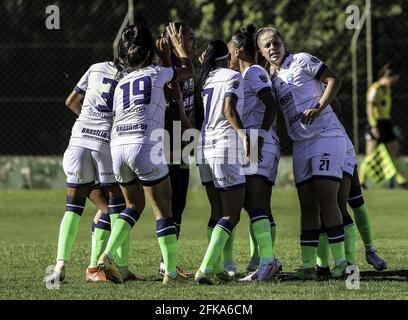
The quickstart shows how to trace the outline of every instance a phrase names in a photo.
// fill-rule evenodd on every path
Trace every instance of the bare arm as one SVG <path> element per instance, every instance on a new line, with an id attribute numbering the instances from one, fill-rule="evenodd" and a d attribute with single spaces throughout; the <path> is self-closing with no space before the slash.
<path id="1" fill-rule="evenodd" d="M 224 113 L 227 119 L 230 123 L 231 125 L 238 134 L 239 137 L 243 140 L 245 148 L 246 157 L 249 158 L 250 152 L 250 140 L 242 123 L 242 121 L 236 109 L 237 101 L 237 97 L 227 96 L 224 101 Z"/>
<path id="2" fill-rule="evenodd" d="M 177 74 L 176 81 L 191 79 L 195 76 L 194 68 L 192 63 L 188 57 L 184 47 L 182 39 L 183 35 L 182 25 L 179 30 L 177 30 L 174 23 L 170 23 L 166 28 L 175 51 L 177 56 L 180 60 L 181 64 L 181 68 L 177 68 Z"/>
<path id="3" fill-rule="evenodd" d="M 82 102 L 81 102 L 84 96 L 84 95 L 81 94 L 73 90 L 66 100 L 65 105 L 66 103 L 66 107 L 70 109 L 73 112 L 78 115 L 80 114 L 82 106 Z"/>
<path id="4" fill-rule="evenodd" d="M 263 120 L 261 127 L 262 130 L 264 130 L 268 131 L 272 125 L 273 121 L 276 116 L 278 108 L 277 102 L 276 101 L 273 96 L 271 91 L 266 91 L 262 93 L 261 93 L 259 97 L 262 102 L 265 106 L 265 112 Z"/>
<path id="5" fill-rule="evenodd" d="M 305 124 L 311 124 L 316 117 L 324 110 L 326 106 L 330 104 L 336 96 L 341 86 L 341 81 L 335 73 L 327 67 L 319 79 L 319 81 L 326 84 L 326 87 L 321 98 L 319 100 L 318 105 L 315 106 L 315 108 L 306 110 L 304 113 L 301 121 Z"/>

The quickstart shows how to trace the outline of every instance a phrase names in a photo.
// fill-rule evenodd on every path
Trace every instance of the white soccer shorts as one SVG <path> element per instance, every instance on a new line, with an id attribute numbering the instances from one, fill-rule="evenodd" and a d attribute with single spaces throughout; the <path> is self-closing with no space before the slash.
<path id="1" fill-rule="evenodd" d="M 151 186 L 159 183 L 168 177 L 169 170 L 164 157 L 163 148 L 159 148 L 148 144 L 129 144 L 125 145 L 112 146 L 111 150 L 113 162 L 113 170 L 117 181 L 122 185 L 131 184 L 139 181 L 146 186 Z"/>
<path id="2" fill-rule="evenodd" d="M 69 146 L 64 153 L 63 162 L 63 168 L 67 178 L 67 186 L 72 188 L 85 186 L 88 185 L 92 185 L 95 181 L 99 181 L 100 185 L 116 183 L 114 176 L 112 164 L 112 159 L 110 154 L 108 154 L 77 146 Z"/>
<path id="3" fill-rule="evenodd" d="M 296 187 L 309 182 L 313 179 L 318 178 L 332 180 L 341 182 L 346 155 L 346 139 L 342 136 L 336 137 L 319 137 L 308 140 L 293 142 L 293 168 Z"/>

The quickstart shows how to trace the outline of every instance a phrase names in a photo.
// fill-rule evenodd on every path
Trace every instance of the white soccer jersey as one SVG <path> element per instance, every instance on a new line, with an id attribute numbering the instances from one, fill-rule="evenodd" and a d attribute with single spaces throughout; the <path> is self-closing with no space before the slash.
<path id="1" fill-rule="evenodd" d="M 110 144 L 110 133 L 112 125 L 113 114 L 112 105 L 114 90 L 121 76 L 112 62 L 105 62 L 92 65 L 82 77 L 74 90 L 79 93 L 85 95 L 80 114 L 73 126 L 69 146 L 78 146 L 105 153 L 110 153 L 109 142 Z"/>
<path id="2" fill-rule="evenodd" d="M 243 79 L 240 73 L 226 68 L 220 68 L 210 72 L 202 91 L 204 107 L 204 121 L 201 130 L 201 137 L 199 145 L 203 147 L 205 158 L 218 157 L 224 157 L 227 149 L 237 145 L 238 140 L 236 132 L 226 117 L 224 111 L 224 101 L 226 97 L 231 96 L 238 97 L 236 109 L 241 118 L 242 116 L 244 104 Z"/>
<path id="3" fill-rule="evenodd" d="M 323 94 L 323 90 L 319 79 L 326 67 L 324 63 L 312 55 L 305 53 L 300 53 L 296 54 L 288 54 L 280 69 L 271 76 L 276 98 L 281 108 L 285 121 L 288 134 L 294 141 L 300 141 L 310 139 L 316 137 L 323 137 L 344 136 L 343 129 L 338 119 L 334 113 L 330 105 L 326 106 L 322 113 L 314 120 L 312 124 L 305 125 L 300 121 L 305 110 L 315 107 Z"/>
<path id="4" fill-rule="evenodd" d="M 111 145 L 136 144 L 142 144 L 146 143 L 154 145 L 158 142 L 151 138 L 152 132 L 156 129 L 163 130 L 164 126 L 165 110 L 165 98 L 163 88 L 166 83 L 171 81 L 176 77 L 176 73 L 173 69 L 156 65 L 149 66 L 132 72 L 123 78 L 118 84 L 115 90 L 114 99 L 115 122 L 112 129 L 112 140 Z"/>
<path id="5" fill-rule="evenodd" d="M 252 65 L 242 74 L 244 82 L 243 81 L 244 97 L 244 107 L 242 121 L 245 128 L 250 129 L 260 129 L 262 124 L 266 107 L 260 99 L 259 95 L 266 91 L 272 91 L 272 85 L 267 71 L 259 65 Z M 264 135 L 264 150 L 274 152 L 276 148 L 275 145 L 279 145 L 279 140 L 276 133 L 276 116 L 270 129 L 266 135 Z"/>

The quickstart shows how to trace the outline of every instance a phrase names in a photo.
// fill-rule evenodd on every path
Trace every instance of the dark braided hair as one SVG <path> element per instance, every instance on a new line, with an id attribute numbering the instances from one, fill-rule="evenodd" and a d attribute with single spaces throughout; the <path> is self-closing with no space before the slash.
<path id="1" fill-rule="evenodd" d="M 209 73 L 217 68 L 217 62 L 223 60 L 222 57 L 226 56 L 225 59 L 228 59 L 229 55 L 229 51 L 227 45 L 221 40 L 212 40 L 208 45 L 205 50 L 205 54 L 202 62 L 200 74 L 196 85 L 195 92 L 195 98 L 194 102 L 196 111 L 195 115 L 196 115 L 195 119 L 197 128 L 201 127 L 204 117 L 204 113 L 203 102 L 201 94 L 202 89 L 208 77 Z"/>

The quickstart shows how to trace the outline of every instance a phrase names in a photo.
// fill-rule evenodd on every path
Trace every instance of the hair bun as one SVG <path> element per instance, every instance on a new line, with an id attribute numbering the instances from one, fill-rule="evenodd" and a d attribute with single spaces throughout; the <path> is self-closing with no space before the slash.
<path id="1" fill-rule="evenodd" d="M 242 35 L 246 37 L 247 38 L 251 38 L 251 40 L 254 34 L 255 34 L 256 30 L 255 26 L 252 24 L 248 24 L 248 25 L 242 28 L 241 31 Z"/>

